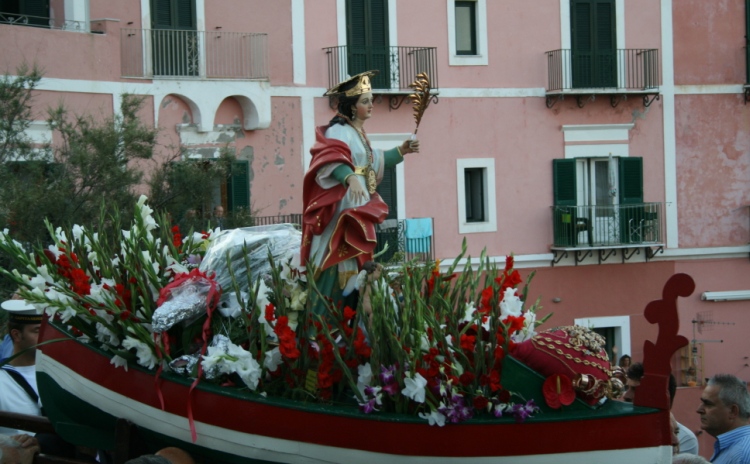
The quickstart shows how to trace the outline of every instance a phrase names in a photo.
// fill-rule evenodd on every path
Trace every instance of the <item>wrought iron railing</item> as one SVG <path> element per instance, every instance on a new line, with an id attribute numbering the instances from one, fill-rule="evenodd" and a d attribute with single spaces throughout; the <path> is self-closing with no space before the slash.
<path id="1" fill-rule="evenodd" d="M 301 228 L 302 222 L 302 214 L 287 214 L 289 215 L 265 216 L 253 216 L 251 220 L 253 226 L 269 225 L 282 224 L 288 223 L 289 224 L 293 224 Z"/>
<path id="2" fill-rule="evenodd" d="M 212 32 L 184 30 L 138 29 L 121 29 L 121 73 L 123 77 L 139 77 L 143 78 L 162 77 L 188 77 L 212 79 L 268 79 L 267 50 L 267 34 L 239 32 Z"/>
<path id="3" fill-rule="evenodd" d="M 377 260 L 384 263 L 393 262 L 400 262 L 413 260 L 422 261 L 430 261 L 434 259 L 434 248 L 435 244 L 433 222 L 432 218 L 416 219 L 423 225 L 428 220 L 429 226 L 416 231 L 413 225 L 418 223 L 410 219 L 402 220 L 387 220 L 376 226 L 377 245 L 375 253 L 380 255 Z M 291 214 L 289 215 L 267 216 L 253 216 L 251 225 L 267 225 L 289 223 L 302 227 L 302 214 Z M 412 231 L 406 232 L 412 223 Z"/>
<path id="4" fill-rule="evenodd" d="M 649 90 L 658 89 L 660 82 L 659 49 L 621 49 L 610 51 L 593 53 L 567 49 L 560 49 L 546 52 L 548 67 L 548 78 L 547 91 L 560 91 L 576 89 L 609 88 L 631 90 Z"/>
<path id="5" fill-rule="evenodd" d="M 373 89 L 406 92 L 410 92 L 409 85 L 413 82 L 416 75 L 424 72 L 429 76 L 432 89 L 438 89 L 437 54 L 435 47 L 420 47 L 402 46 L 380 47 L 337 46 L 322 49 L 327 53 L 327 59 L 329 82 L 329 88 L 344 80 L 349 76 L 372 69 L 380 71 L 372 80 Z"/>
<path id="6" fill-rule="evenodd" d="M 82 21 L 68 20 L 56 18 L 38 16 L 5 12 L 0 12 L 0 24 L 18 25 L 23 26 L 74 31 L 79 32 L 88 32 L 86 22 Z"/>
<path id="7" fill-rule="evenodd" d="M 553 246 L 558 248 L 577 247 L 613 247 L 646 244 L 661 244 L 663 225 L 662 203 L 641 203 L 634 204 L 607 206 L 552 206 L 552 213 L 554 238 Z"/>
<path id="8" fill-rule="evenodd" d="M 435 242 L 433 222 L 432 218 L 417 218 L 419 219 L 387 220 L 377 226 L 377 245 L 375 253 L 380 255 L 377 260 L 384 263 L 393 262 L 401 262 L 414 260 L 419 261 L 430 261 L 434 259 L 434 250 Z M 425 222 L 429 223 L 428 227 L 420 227 L 420 231 L 416 230 L 417 224 Z"/>

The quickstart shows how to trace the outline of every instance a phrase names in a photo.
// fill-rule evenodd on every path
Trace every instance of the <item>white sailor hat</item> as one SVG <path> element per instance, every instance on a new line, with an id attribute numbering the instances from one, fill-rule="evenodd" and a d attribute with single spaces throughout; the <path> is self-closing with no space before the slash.
<path id="1" fill-rule="evenodd" d="M 4 300 L 0 306 L 1 308 L 9 313 L 9 322 L 20 324 L 40 324 L 42 320 L 42 314 L 38 313 L 35 307 L 29 304 L 25 300 L 19 299 Z"/>

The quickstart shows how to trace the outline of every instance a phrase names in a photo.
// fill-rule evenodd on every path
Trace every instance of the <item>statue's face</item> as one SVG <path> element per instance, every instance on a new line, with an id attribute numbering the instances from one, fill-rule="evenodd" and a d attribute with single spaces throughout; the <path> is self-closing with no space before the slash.
<path id="1" fill-rule="evenodd" d="M 355 117 L 354 119 L 364 121 L 370 118 L 372 114 L 373 104 L 373 97 L 371 92 L 367 92 L 359 96 L 357 103 L 353 108 L 353 112 Z"/>

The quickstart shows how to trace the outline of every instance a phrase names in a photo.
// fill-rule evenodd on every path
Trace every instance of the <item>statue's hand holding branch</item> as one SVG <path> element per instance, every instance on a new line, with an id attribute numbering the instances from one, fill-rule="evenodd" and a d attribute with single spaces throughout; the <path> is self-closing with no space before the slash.
<path id="1" fill-rule="evenodd" d="M 419 153 L 419 140 L 415 139 L 406 139 L 399 148 L 400 152 L 402 156 L 410 153 Z"/>

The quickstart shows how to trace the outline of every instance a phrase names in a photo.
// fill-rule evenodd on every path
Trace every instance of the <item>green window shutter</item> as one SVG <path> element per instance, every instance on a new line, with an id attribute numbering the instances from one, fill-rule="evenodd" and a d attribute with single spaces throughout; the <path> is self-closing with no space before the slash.
<path id="1" fill-rule="evenodd" d="M 249 185 L 249 163 L 245 160 L 241 160 L 232 162 L 231 172 L 227 182 L 227 206 L 230 211 L 236 211 L 240 209 L 247 209 L 250 205 L 249 196 L 250 198 Z"/>
<path id="2" fill-rule="evenodd" d="M 554 197 L 553 218 L 554 246 L 577 246 L 577 234 L 575 231 L 575 225 L 577 222 L 577 194 L 576 159 L 553 159 L 553 193 Z"/>
<path id="3" fill-rule="evenodd" d="M 614 0 L 571 0 L 571 52 L 574 88 L 609 87 L 616 85 L 616 44 L 615 33 L 616 25 Z"/>
<path id="4" fill-rule="evenodd" d="M 388 23 L 387 0 L 347 0 L 347 34 L 348 74 L 352 75 L 373 69 L 379 70 L 380 74 L 371 80 L 374 88 L 389 88 L 390 84 L 390 59 L 388 33 Z"/>
<path id="5" fill-rule="evenodd" d="M 553 180 L 554 206 L 577 206 L 577 190 L 576 163 L 576 159 L 553 159 Z"/>
<path id="6" fill-rule="evenodd" d="M 645 212 L 643 204 L 643 173 L 642 158 L 623 157 L 619 159 L 619 189 L 620 215 L 620 229 L 621 241 L 624 243 L 637 243 L 642 241 L 642 233 L 638 232 L 639 228 L 642 227 L 642 222 L 645 216 Z"/>
<path id="7" fill-rule="evenodd" d="M 158 29 L 168 29 L 173 28 L 172 15 L 172 9 L 171 0 L 152 0 L 151 4 L 152 8 L 152 20 L 153 28 Z"/>
<path id="8" fill-rule="evenodd" d="M 183 30 L 193 30 L 196 28 L 195 21 L 194 0 L 175 0 L 175 10 L 176 28 Z"/>
<path id="9" fill-rule="evenodd" d="M 643 167 L 642 158 L 638 157 L 621 157 L 619 160 L 619 200 L 621 205 L 628 204 L 638 204 L 643 203 Z"/>
<path id="10" fill-rule="evenodd" d="M 384 169 L 383 179 L 378 186 L 377 190 L 384 202 L 388 205 L 389 211 L 386 219 L 397 219 L 397 199 L 396 176 L 396 169 L 394 167 Z"/>

